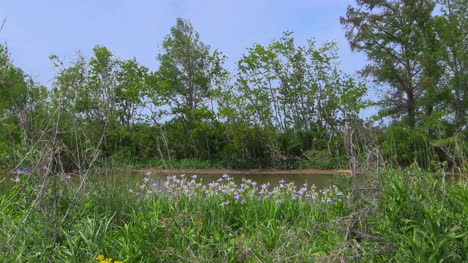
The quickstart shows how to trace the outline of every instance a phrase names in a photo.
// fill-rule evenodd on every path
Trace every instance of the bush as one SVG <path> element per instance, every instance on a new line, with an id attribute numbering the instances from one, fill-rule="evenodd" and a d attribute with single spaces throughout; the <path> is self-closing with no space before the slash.
<path id="1" fill-rule="evenodd" d="M 392 125 L 386 130 L 384 134 L 380 136 L 379 141 L 382 151 L 388 159 L 398 165 L 408 166 L 413 163 L 417 163 L 419 166 L 428 167 L 432 156 L 429 139 L 427 134 L 425 131 L 418 129 L 411 129 L 396 125 Z"/>

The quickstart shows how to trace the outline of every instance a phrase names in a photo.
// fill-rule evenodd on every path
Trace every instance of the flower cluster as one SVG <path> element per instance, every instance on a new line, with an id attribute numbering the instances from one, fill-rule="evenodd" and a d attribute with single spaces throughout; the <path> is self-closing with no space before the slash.
<path id="1" fill-rule="evenodd" d="M 11 173 L 17 176 L 14 177 L 16 178 L 11 178 L 11 181 L 17 183 L 21 181 L 21 175 L 26 174 L 32 173 L 32 170 L 28 168 L 22 168 L 24 169 L 19 169 Z"/>
<path id="2" fill-rule="evenodd" d="M 111 258 L 107 258 L 103 255 L 102 254 L 97 256 L 96 255 L 96 260 L 100 261 L 98 262 L 101 263 L 123 263 L 123 261 L 113 261 L 113 259 Z"/>
<path id="3" fill-rule="evenodd" d="M 298 188 L 293 182 L 287 183 L 284 179 L 280 180 L 278 186 L 272 187 L 268 184 L 257 185 L 255 181 L 243 178 L 241 184 L 236 184 L 231 176 L 225 174 L 220 178 L 209 183 L 205 183 L 195 175 L 191 176 L 182 175 L 178 176 L 170 176 L 158 184 L 151 179 L 150 174 L 143 178 L 143 183 L 138 186 L 138 191 L 129 190 L 137 195 L 150 196 L 156 194 L 164 194 L 171 198 L 188 197 L 198 197 L 207 200 L 220 200 L 219 206 L 228 206 L 234 203 L 244 204 L 248 201 L 254 200 L 259 201 L 271 199 L 280 204 L 288 200 L 298 201 L 303 203 L 308 202 L 318 202 L 327 203 L 340 202 L 344 199 L 343 194 L 335 185 L 324 189 L 319 189 L 314 185 L 310 185 L 304 184 Z"/>

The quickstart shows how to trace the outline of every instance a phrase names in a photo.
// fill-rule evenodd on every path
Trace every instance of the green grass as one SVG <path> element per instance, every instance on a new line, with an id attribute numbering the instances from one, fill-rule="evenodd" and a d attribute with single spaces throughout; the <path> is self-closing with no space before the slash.
<path id="1" fill-rule="evenodd" d="M 48 187 L 32 210 L 31 206 L 40 190 L 38 175 L 24 176 L 21 182 L 0 197 L 0 258 L 5 262 L 98 262 L 94 258 L 99 254 L 126 262 L 335 262 L 342 259 L 360 262 L 460 262 L 467 258 L 468 224 L 466 218 L 468 211 L 468 186 L 463 177 L 446 182 L 441 174 L 430 174 L 414 169 L 407 171 L 392 171 L 369 175 L 356 181 L 344 176 L 336 182 L 338 187 L 324 193 L 310 188 L 305 192 L 315 196 L 315 200 L 300 194 L 290 186 L 280 189 L 269 197 L 258 200 L 259 194 L 252 186 L 243 192 L 241 199 L 236 199 L 234 189 L 222 187 L 229 185 L 229 181 L 220 182 L 221 186 L 206 188 L 188 179 L 174 179 L 167 191 L 158 192 L 147 181 L 132 187 L 120 184 L 111 177 L 93 176 L 77 196 L 73 196 L 76 186 L 59 177 L 50 178 Z M 227 189 L 226 195 L 220 192 Z M 62 222 L 69 207 L 69 212 Z"/>

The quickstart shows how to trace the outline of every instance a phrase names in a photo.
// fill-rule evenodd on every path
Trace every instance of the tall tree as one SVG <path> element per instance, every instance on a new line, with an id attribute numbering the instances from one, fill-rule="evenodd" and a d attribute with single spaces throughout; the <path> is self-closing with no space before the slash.
<path id="1" fill-rule="evenodd" d="M 390 85 L 390 90 L 383 102 L 385 114 L 396 116 L 405 116 L 409 127 L 416 127 L 418 112 L 422 110 L 421 99 L 429 91 L 434 81 L 428 81 L 428 67 L 423 64 L 423 58 L 427 56 L 427 37 L 431 35 L 426 32 L 435 4 L 433 0 L 356 0 L 357 7 L 348 6 L 346 16 L 341 18 L 341 23 L 345 26 L 347 38 L 353 50 L 365 52 L 372 63 L 366 66 L 362 73 L 366 76 L 372 76 L 377 83 Z M 431 111 L 430 104 L 427 108 L 427 112 Z M 431 104 L 433 100 L 428 100 Z"/>
<path id="2" fill-rule="evenodd" d="M 144 94 L 146 87 L 146 81 L 148 69 L 137 62 L 135 58 L 130 60 L 118 60 L 117 62 L 118 68 L 116 74 L 117 85 L 116 86 L 116 100 L 117 114 L 121 124 L 125 126 L 129 130 L 133 125 L 138 117 L 137 112 L 138 109 L 144 106 Z"/>
<path id="3" fill-rule="evenodd" d="M 190 123 L 194 118 L 194 111 L 203 107 L 213 94 L 213 91 L 227 74 L 223 67 L 225 57 L 218 51 L 211 52 L 210 47 L 202 42 L 198 33 L 194 28 L 190 21 L 178 18 L 176 25 L 171 28 L 171 33 L 167 35 L 163 42 L 163 52 L 157 56 L 160 63 L 160 67 L 156 74 L 159 85 L 159 89 L 163 96 L 172 104 L 172 113 L 181 116 Z"/>
<path id="4" fill-rule="evenodd" d="M 441 7 L 442 15 L 437 17 L 436 30 L 439 42 L 441 48 L 440 63 L 444 69 L 444 74 L 441 85 L 445 87 L 450 95 L 450 100 L 454 114 L 454 118 L 457 126 L 462 128 L 466 123 L 466 111 L 468 108 L 468 55 L 467 51 L 468 43 L 468 5 L 466 0 L 438 0 Z"/>
<path id="5" fill-rule="evenodd" d="M 243 56 L 238 65 L 239 69 L 237 87 L 243 101 L 241 105 L 243 114 L 248 114 L 243 119 L 250 120 L 254 123 L 262 124 L 264 127 L 273 126 L 284 132 L 288 129 L 310 131 L 313 125 L 318 125 L 326 128 L 333 132 L 342 124 L 341 120 L 350 119 L 358 114 L 363 105 L 361 99 L 366 90 L 353 79 L 345 74 L 338 68 L 336 43 L 326 43 L 321 47 L 316 47 L 314 41 L 309 41 L 303 46 L 297 46 L 291 32 L 286 32 L 281 39 L 274 41 L 266 47 L 258 44 L 248 50 L 248 54 Z"/>
<path id="6" fill-rule="evenodd" d="M 13 64 L 10 54 L 6 46 L 0 45 L 0 149 L 2 141 L 12 143 L 30 143 L 35 131 L 33 126 L 38 125 L 39 121 L 43 116 L 45 103 L 47 96 L 47 91 L 45 87 L 38 85 L 21 69 Z"/>

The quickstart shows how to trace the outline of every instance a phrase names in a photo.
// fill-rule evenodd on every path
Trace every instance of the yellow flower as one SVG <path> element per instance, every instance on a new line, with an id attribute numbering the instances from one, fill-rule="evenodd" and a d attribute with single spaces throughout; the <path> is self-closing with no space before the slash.
<path id="1" fill-rule="evenodd" d="M 123 263 L 123 261 L 114 261 L 114 263 Z"/>
<path id="2" fill-rule="evenodd" d="M 103 261 L 105 259 L 104 255 L 98 255 L 97 257 L 96 255 L 96 260 Z"/>

